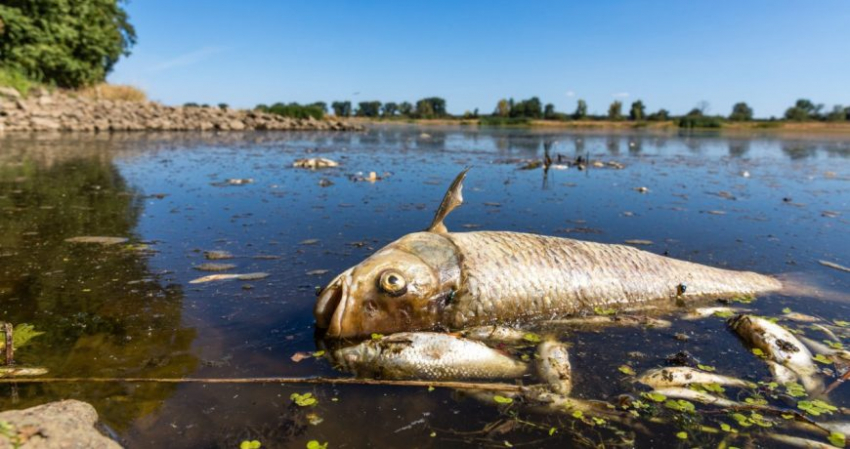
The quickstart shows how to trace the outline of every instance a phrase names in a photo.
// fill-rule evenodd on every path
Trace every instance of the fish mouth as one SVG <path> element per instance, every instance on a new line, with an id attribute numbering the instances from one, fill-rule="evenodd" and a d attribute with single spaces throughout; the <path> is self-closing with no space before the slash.
<path id="1" fill-rule="evenodd" d="M 332 337 L 338 337 L 343 336 L 343 325 L 347 303 L 350 301 L 349 288 L 349 283 L 351 268 L 335 278 L 321 293 L 314 308 L 314 315 L 317 327 L 327 330 L 326 335 Z"/>

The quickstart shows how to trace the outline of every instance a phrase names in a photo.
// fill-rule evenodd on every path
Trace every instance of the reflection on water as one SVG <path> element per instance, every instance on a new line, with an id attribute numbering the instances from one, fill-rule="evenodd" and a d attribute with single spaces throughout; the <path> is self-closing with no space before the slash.
<path id="1" fill-rule="evenodd" d="M 316 351 L 312 315 L 315 288 L 393 239 L 427 226 L 447 184 L 463 166 L 472 165 L 463 206 L 447 222 L 451 230 L 487 229 L 532 232 L 615 243 L 630 239 L 652 240 L 647 250 L 710 265 L 772 273 L 790 273 L 831 290 L 848 291 L 847 275 L 817 264 L 818 259 L 850 265 L 849 140 L 838 136 L 804 136 L 573 132 L 512 129 L 448 129 L 390 126 L 363 133 L 125 134 L 88 136 L 1 136 L 0 141 L 0 307 L 4 321 L 33 324 L 45 333 L 17 354 L 18 362 L 48 367 L 55 376 L 235 377 L 341 375 L 320 357 L 293 362 L 293 353 Z M 517 424 L 505 411 L 449 391 L 368 387 L 319 387 L 267 385 L 69 385 L 19 386 L 14 401 L 11 387 L 0 388 L 2 408 L 22 407 L 60 398 L 76 398 L 93 403 L 105 421 L 131 447 L 235 447 L 243 439 L 260 439 L 266 447 L 302 447 L 311 439 L 330 442 L 332 447 L 432 447 L 519 444 L 555 447 L 586 440 L 570 431 L 577 424 L 568 417 L 520 413 L 529 424 Z M 719 320 L 680 323 L 667 330 L 628 329 L 569 333 L 577 396 L 610 401 L 633 388 L 617 370 L 628 359 L 638 371 L 661 365 L 669 354 L 685 349 L 723 372 L 763 379 L 768 374 Z M 195 269 L 212 249 L 232 252 L 233 273 L 268 272 L 264 280 L 188 284 L 206 273 Z M 785 307 L 820 316 L 850 320 L 847 304 L 776 296 L 757 300 L 758 313 L 775 314 Z M 546 154 L 569 162 L 580 156 L 625 164 L 625 169 L 517 170 L 519 166 Z M 291 169 L 292 160 L 309 154 L 340 160 L 342 168 L 317 172 Z M 640 447 L 668 445 L 675 441 L 673 428 L 657 425 L 650 434 L 635 434 Z M 65 238 L 84 235 L 127 236 L 129 244 L 105 246 L 66 243 Z M 310 391 L 320 402 L 308 411 L 290 403 L 289 394 Z M 352 182 L 349 175 L 373 170 L 387 177 L 378 183 Z M 227 178 L 253 178 L 252 185 L 221 186 Z M 839 390 L 832 400 L 850 406 L 850 394 Z M 648 186 L 648 194 L 636 193 L 637 186 Z M 685 341 L 674 338 L 676 332 L 691 336 Z"/>

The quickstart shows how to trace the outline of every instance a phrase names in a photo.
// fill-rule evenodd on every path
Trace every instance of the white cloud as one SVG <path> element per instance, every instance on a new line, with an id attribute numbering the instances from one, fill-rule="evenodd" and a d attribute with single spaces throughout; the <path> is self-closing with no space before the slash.
<path id="1" fill-rule="evenodd" d="M 203 61 L 211 57 L 216 54 L 226 51 L 228 47 L 205 47 L 198 50 L 177 56 L 154 65 L 148 68 L 148 72 L 160 72 L 174 68 L 192 65 Z"/>
<path id="2" fill-rule="evenodd" d="M 627 92 L 620 92 L 612 94 L 612 97 L 617 98 L 626 98 L 630 96 L 631 95 Z"/>
<path id="3" fill-rule="evenodd" d="M 577 94 L 574 91 L 570 90 L 566 92 L 566 96 L 569 97 L 573 97 Z"/>

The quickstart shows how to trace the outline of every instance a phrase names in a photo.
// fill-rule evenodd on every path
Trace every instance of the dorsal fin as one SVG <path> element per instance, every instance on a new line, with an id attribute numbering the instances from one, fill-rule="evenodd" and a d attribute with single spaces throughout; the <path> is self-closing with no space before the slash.
<path id="1" fill-rule="evenodd" d="M 435 214 L 434 218 L 431 224 L 427 229 L 428 232 L 443 233 L 449 232 L 443 222 L 446 217 L 450 212 L 463 203 L 463 198 L 462 194 L 463 182 L 467 173 L 471 167 L 467 167 L 454 179 Z"/>

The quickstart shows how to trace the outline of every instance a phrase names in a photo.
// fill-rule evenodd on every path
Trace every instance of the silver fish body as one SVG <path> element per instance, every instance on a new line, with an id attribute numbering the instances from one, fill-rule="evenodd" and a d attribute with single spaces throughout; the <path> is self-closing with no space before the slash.
<path id="1" fill-rule="evenodd" d="M 518 378 L 527 372 L 527 366 L 509 356 L 478 341 L 469 340 L 442 333 L 420 332 L 409 333 L 405 332 L 365 341 L 359 344 L 338 349 L 334 353 L 334 358 L 342 367 L 360 377 L 377 377 L 389 379 L 402 379 L 411 378 L 431 380 L 445 380 L 483 378 L 495 379 L 502 378 Z"/>

